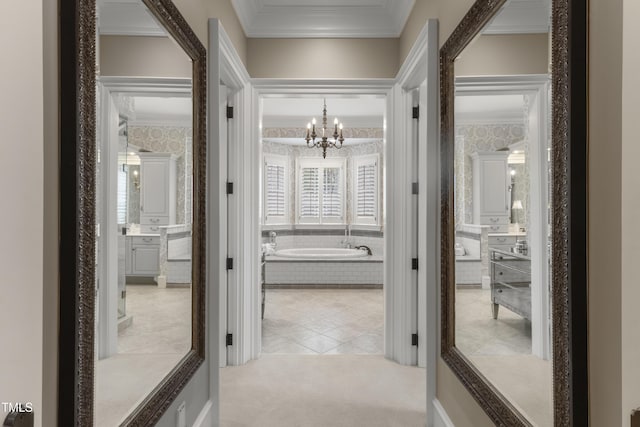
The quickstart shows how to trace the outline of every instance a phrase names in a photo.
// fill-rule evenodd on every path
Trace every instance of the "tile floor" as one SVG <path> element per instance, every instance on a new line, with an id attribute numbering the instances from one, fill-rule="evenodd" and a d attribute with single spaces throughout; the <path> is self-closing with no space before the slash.
<path id="1" fill-rule="evenodd" d="M 426 423 L 426 371 L 422 368 L 400 365 L 379 355 L 361 354 L 357 355 L 263 354 L 260 358 L 241 366 L 228 367 L 220 369 L 220 427 L 424 427 Z"/>
<path id="2" fill-rule="evenodd" d="M 540 426 L 553 426 L 552 377 L 552 362 L 532 355 L 531 334 L 531 322 L 503 307 L 499 309 L 498 319 L 493 319 L 491 308 L 490 291 L 476 288 L 458 288 L 456 292 L 456 345 L 473 363 L 485 377 L 535 425 Z"/>
<path id="3" fill-rule="evenodd" d="M 187 287 L 171 287 L 162 289 L 154 285 L 127 285 L 126 312 L 133 317 L 132 325 L 118 333 L 118 353 L 150 353 L 154 354 L 165 353 L 176 353 L 185 354 L 191 347 L 191 289 Z"/>
<path id="4" fill-rule="evenodd" d="M 499 308 L 498 320 L 492 318 L 492 305 L 490 297 L 490 291 L 477 288 L 460 288 L 456 289 L 456 346 L 468 355 L 518 355 L 531 354 L 531 322 L 503 307 Z"/>
<path id="5" fill-rule="evenodd" d="M 262 354 L 383 354 L 383 324 L 384 318 L 382 289 L 267 289 L 266 294 L 266 302 L 264 319 L 262 323 Z"/>
<path id="6" fill-rule="evenodd" d="M 133 316 L 132 325 L 118 333 L 118 353 L 108 358 L 97 361 L 95 380 L 95 426 L 100 427 L 112 427 L 120 424 L 123 420 L 157 385 L 185 355 L 191 346 L 191 288 L 172 288 L 160 289 L 154 285 L 127 285 L 127 314 Z"/>

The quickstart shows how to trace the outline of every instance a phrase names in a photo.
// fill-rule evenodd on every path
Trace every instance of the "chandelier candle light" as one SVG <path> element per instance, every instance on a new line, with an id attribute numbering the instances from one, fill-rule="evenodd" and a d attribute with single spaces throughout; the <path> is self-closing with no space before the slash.
<path id="1" fill-rule="evenodd" d="M 319 136 L 316 132 L 316 120 L 314 117 L 311 123 L 307 123 L 307 131 L 305 139 L 309 148 L 322 148 L 323 152 L 323 158 L 326 158 L 327 148 L 334 148 L 338 149 L 342 147 L 344 139 L 343 136 L 343 124 L 338 122 L 338 118 L 334 118 L 334 125 L 333 140 L 329 140 L 327 129 L 327 119 L 326 98 L 324 102 L 322 124 L 322 132 L 321 139 L 317 140 L 315 139 Z"/>

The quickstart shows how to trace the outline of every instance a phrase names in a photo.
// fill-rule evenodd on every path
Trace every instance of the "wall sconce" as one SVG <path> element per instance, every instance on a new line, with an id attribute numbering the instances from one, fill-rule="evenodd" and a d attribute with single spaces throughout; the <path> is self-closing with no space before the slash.
<path id="1" fill-rule="evenodd" d="M 140 184 L 139 171 L 137 170 L 133 170 L 133 179 L 132 181 L 134 186 L 138 191 L 140 188 Z"/>
<path id="2" fill-rule="evenodd" d="M 522 201 L 520 200 L 515 200 L 512 206 L 512 210 L 514 211 L 516 223 L 518 226 L 519 228 L 519 214 L 518 212 L 524 209 L 523 206 Z"/>

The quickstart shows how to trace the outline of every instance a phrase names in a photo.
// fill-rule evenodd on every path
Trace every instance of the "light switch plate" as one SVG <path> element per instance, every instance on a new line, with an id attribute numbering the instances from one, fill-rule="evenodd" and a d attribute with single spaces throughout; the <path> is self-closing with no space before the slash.
<path id="1" fill-rule="evenodd" d="M 179 427 L 186 427 L 186 405 L 184 401 L 178 406 L 177 411 L 177 421 L 176 426 Z"/>

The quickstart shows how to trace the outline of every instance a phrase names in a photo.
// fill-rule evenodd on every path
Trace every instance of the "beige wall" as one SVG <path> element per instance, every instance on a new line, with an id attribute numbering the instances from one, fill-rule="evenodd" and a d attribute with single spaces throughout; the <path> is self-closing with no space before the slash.
<path id="1" fill-rule="evenodd" d="M 232 6 L 230 0 L 173 0 L 176 5 L 201 41 L 206 47 L 208 44 L 208 18 L 218 18 L 231 40 L 242 61 L 246 64 L 247 54 L 247 40 L 243 30 Z"/>
<path id="2" fill-rule="evenodd" d="M 99 44 L 100 57 L 99 62 L 99 74 L 103 76 L 127 76 L 150 77 L 192 77 L 192 67 L 191 60 L 178 44 L 168 37 L 115 36 L 101 36 Z"/>
<path id="3" fill-rule="evenodd" d="M 44 85 L 43 99 L 44 103 L 44 138 L 43 145 L 44 165 L 43 190 L 44 194 L 43 247 L 43 361 L 42 425 L 46 427 L 54 425 L 57 415 L 58 322 L 59 314 L 58 264 L 59 260 L 58 253 L 59 236 L 58 229 L 59 218 L 58 211 L 59 177 L 58 134 L 58 102 L 59 98 L 58 83 L 58 40 L 56 36 L 58 29 L 58 16 L 57 3 L 46 0 L 41 0 L 44 8 Z"/>
<path id="4" fill-rule="evenodd" d="M 437 397 L 453 423 L 457 427 L 493 427 L 494 425 L 485 413 L 483 409 L 477 404 L 445 362 L 439 358 L 437 366 Z"/>
<path id="5" fill-rule="evenodd" d="M 399 68 L 398 57 L 399 39 L 267 39 L 249 38 L 247 45 L 247 68 L 252 78 L 394 78 Z"/>
<path id="6" fill-rule="evenodd" d="M 511 35 L 485 35 L 478 38 L 465 49 L 455 64 L 455 72 L 457 76 L 504 75 L 533 74 L 545 74 L 549 72 L 549 34 L 527 34 L 521 35 L 513 34 Z"/>
<path id="7" fill-rule="evenodd" d="M 621 206 L 621 136 L 622 84 L 622 0 L 590 0 L 590 40 L 589 120 L 589 302 L 589 347 L 591 422 L 593 426 L 622 426 L 621 413 Z"/>
<path id="8" fill-rule="evenodd" d="M 0 263 L 2 274 L 0 305 L 0 324 L 2 328 L 2 350 L 0 354 L 0 402 L 33 402 L 37 427 L 42 425 L 43 385 L 43 362 L 45 358 L 43 344 L 43 279 L 44 231 L 43 227 L 44 195 L 44 149 L 43 136 L 45 132 L 43 121 L 44 113 L 43 88 L 44 77 L 43 20 L 44 0 L 5 2 L 0 18 L 0 52 L 3 77 L 0 81 L 0 128 L 2 132 L 2 164 L 0 176 L 4 209 L 0 209 L 0 222 L 5 225 L 0 243 Z M 0 419 L 4 420 L 4 411 L 0 406 Z"/>
<path id="9" fill-rule="evenodd" d="M 622 246 L 621 250 L 622 284 L 621 296 L 622 306 L 622 408 L 623 426 L 629 427 L 629 415 L 632 409 L 640 407 L 640 336 L 637 331 L 640 320 L 640 312 L 637 305 L 640 300 L 640 286 L 638 282 L 640 271 L 638 264 L 640 257 L 640 231 L 638 224 L 640 217 L 640 192 L 638 188 L 640 173 L 637 162 L 640 157 L 640 143 L 638 143 L 638 131 L 637 122 L 640 115 L 640 80 L 640 49 L 639 51 L 640 29 L 637 24 L 640 17 L 640 3 L 636 0 L 623 0 L 624 15 L 623 20 L 623 54 L 622 83 L 623 87 L 622 98 L 622 210 Z"/>

